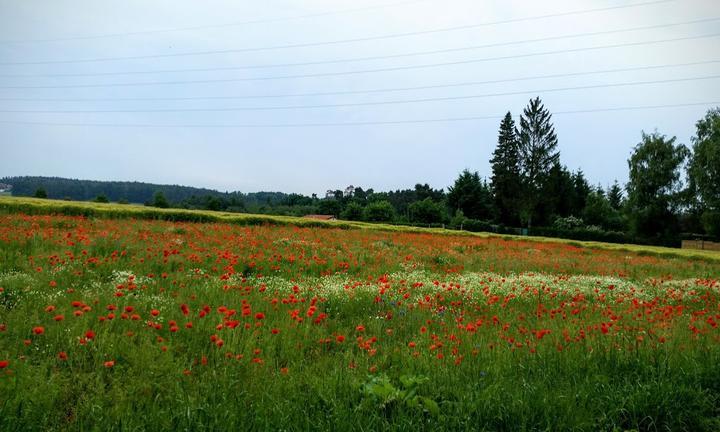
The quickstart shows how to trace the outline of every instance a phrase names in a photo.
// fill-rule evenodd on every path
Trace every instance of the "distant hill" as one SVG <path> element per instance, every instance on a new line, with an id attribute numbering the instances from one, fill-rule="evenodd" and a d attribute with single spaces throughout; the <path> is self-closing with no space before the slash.
<path id="1" fill-rule="evenodd" d="M 172 203 L 177 203 L 196 197 L 205 197 L 209 196 L 228 199 L 235 198 L 247 205 L 262 204 L 276 205 L 286 199 L 290 195 L 280 192 L 261 192 L 245 194 L 238 192 L 222 192 L 212 189 L 175 185 L 166 185 L 138 182 L 81 180 L 56 177 L 21 176 L 0 178 L 0 183 L 12 184 L 12 195 L 17 196 L 33 196 L 37 190 L 41 188 L 45 190 L 49 198 L 58 199 L 68 199 L 82 201 L 94 200 L 98 195 L 104 195 L 111 201 L 124 201 L 141 204 L 152 200 L 155 193 L 159 191 Z"/>

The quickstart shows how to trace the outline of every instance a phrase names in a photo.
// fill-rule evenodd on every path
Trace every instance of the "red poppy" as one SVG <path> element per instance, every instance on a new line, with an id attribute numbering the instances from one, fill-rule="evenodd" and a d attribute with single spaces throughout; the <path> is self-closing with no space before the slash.
<path id="1" fill-rule="evenodd" d="M 66 361 L 68 358 L 68 356 L 66 352 L 62 351 L 58 353 L 58 356 L 59 360 Z"/>
<path id="2" fill-rule="evenodd" d="M 9 365 L 9 361 L 7 360 L 0 360 L 0 369 L 3 369 L 8 367 Z"/>
<path id="3" fill-rule="evenodd" d="M 44 327 L 40 326 L 37 326 L 32 329 L 33 333 L 37 335 L 42 335 L 45 331 Z"/>
<path id="4" fill-rule="evenodd" d="M 115 361 L 110 360 L 112 361 L 107 361 L 103 363 L 104 367 L 108 368 L 112 368 L 115 364 Z"/>
<path id="5" fill-rule="evenodd" d="M 257 320 L 261 320 L 265 318 L 265 314 L 261 312 L 259 312 L 255 314 L 255 319 Z"/>
<path id="6" fill-rule="evenodd" d="M 95 335 L 95 334 L 92 330 L 88 330 L 87 332 L 86 330 L 85 337 L 87 339 L 94 339 Z"/>

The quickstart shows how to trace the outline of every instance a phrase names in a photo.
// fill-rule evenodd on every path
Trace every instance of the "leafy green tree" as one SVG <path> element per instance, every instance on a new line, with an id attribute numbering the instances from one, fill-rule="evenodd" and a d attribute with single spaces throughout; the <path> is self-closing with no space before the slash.
<path id="1" fill-rule="evenodd" d="M 364 189 L 360 187 L 356 187 L 354 193 L 353 198 L 359 202 L 365 202 L 367 198 L 367 192 L 363 190 Z"/>
<path id="2" fill-rule="evenodd" d="M 152 206 L 160 208 L 169 208 L 170 206 L 162 191 L 157 191 L 154 195 L 153 199 Z"/>
<path id="3" fill-rule="evenodd" d="M 448 196 L 447 194 L 448 205 L 453 213 L 461 209 L 465 216 L 472 219 L 485 220 L 491 219 L 493 215 L 493 197 L 490 189 L 486 182 L 481 181 L 479 174 L 465 169 L 455 181 L 454 185 L 448 189 Z"/>
<path id="4" fill-rule="evenodd" d="M 429 196 L 421 201 L 417 201 L 409 205 L 410 222 L 417 222 L 427 224 L 444 222 L 445 214 L 445 207 L 440 203 L 434 202 Z"/>
<path id="5" fill-rule="evenodd" d="M 106 195 L 102 194 L 99 194 L 94 200 L 94 202 L 99 203 L 109 203 L 109 201 Z"/>
<path id="6" fill-rule="evenodd" d="M 450 220 L 449 225 L 451 229 L 464 229 L 465 224 L 469 220 L 465 216 L 461 209 L 455 212 L 455 213 Z"/>
<path id="7" fill-rule="evenodd" d="M 313 204 L 313 199 L 300 194 L 294 193 L 290 193 L 282 202 L 283 204 L 289 206 L 308 206 Z"/>
<path id="8" fill-rule="evenodd" d="M 34 197 L 37 198 L 48 198 L 47 193 L 45 189 L 41 187 L 40 187 L 38 188 L 37 188 L 34 194 Z"/>
<path id="9" fill-rule="evenodd" d="M 557 148 L 558 140 L 551 119 L 551 114 L 543 105 L 539 97 L 531 99 L 520 118 L 520 127 L 517 133 L 519 138 L 519 150 L 521 171 L 523 180 L 523 190 L 520 215 L 522 220 L 530 228 L 539 203 L 542 198 L 541 191 L 552 167 L 559 162 L 559 152 Z"/>
<path id="10" fill-rule="evenodd" d="M 367 198 L 368 202 L 390 201 L 389 194 L 386 192 L 375 192 L 371 189 L 370 188 L 367 192 Z"/>
<path id="11" fill-rule="evenodd" d="M 389 201 L 375 201 L 367 205 L 364 210 L 364 219 L 373 222 L 390 222 L 394 220 L 396 216 L 396 212 L 395 209 Z"/>
<path id="12" fill-rule="evenodd" d="M 221 199 L 215 196 L 207 196 L 205 200 L 204 208 L 208 210 L 217 211 L 219 211 L 226 207 L 225 205 Z"/>
<path id="13" fill-rule="evenodd" d="M 346 207 L 341 213 L 340 218 L 345 220 L 358 221 L 363 220 L 364 211 L 364 207 L 360 204 L 354 201 L 349 203 Z"/>
<path id="14" fill-rule="evenodd" d="M 519 222 L 518 209 L 518 203 L 522 188 L 522 184 L 519 149 L 519 142 L 515 126 L 511 113 L 509 111 L 499 125 L 498 142 L 491 159 L 492 171 L 491 182 L 494 200 L 494 204 L 498 214 L 498 218 L 501 223 L 508 225 L 514 225 Z"/>
<path id="15" fill-rule="evenodd" d="M 677 240 L 679 226 L 676 211 L 679 200 L 681 185 L 680 176 L 682 166 L 688 156 L 688 149 L 682 144 L 675 145 L 676 137 L 669 138 L 656 132 L 649 134 L 643 132 L 641 142 L 634 147 L 633 153 L 628 161 L 629 167 L 629 182 L 627 186 L 628 198 L 627 208 L 631 231 L 636 235 L 648 238 L 658 238 L 669 244 L 674 244 Z"/>
<path id="16" fill-rule="evenodd" d="M 332 215 L 336 217 L 339 217 L 343 209 L 340 201 L 336 199 L 322 199 L 318 204 L 318 210 L 319 214 Z"/>
<path id="17" fill-rule="evenodd" d="M 445 194 L 443 189 L 434 189 L 426 183 L 424 184 L 416 184 L 414 189 L 415 201 L 420 201 L 424 200 L 428 198 L 435 202 L 440 202 L 445 198 Z"/>
<path id="18" fill-rule="evenodd" d="M 689 186 L 695 206 L 700 214 L 705 231 L 713 236 L 720 237 L 720 108 L 715 108 L 708 111 L 703 119 L 699 120 L 696 124 L 696 135 L 693 139 L 693 151 L 688 169 Z"/>

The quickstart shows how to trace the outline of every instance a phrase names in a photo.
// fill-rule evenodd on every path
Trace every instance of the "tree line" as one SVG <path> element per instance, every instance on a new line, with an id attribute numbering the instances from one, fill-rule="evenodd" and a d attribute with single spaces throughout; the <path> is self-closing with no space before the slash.
<path id="1" fill-rule="evenodd" d="M 690 147 L 677 143 L 676 137 L 668 137 L 657 132 L 643 132 L 628 161 L 628 182 L 624 186 L 616 182 L 606 188 L 590 185 L 582 170 L 571 171 L 561 163 L 558 141 L 551 114 L 536 97 L 523 109 L 517 125 L 509 111 L 500 122 L 496 147 L 490 160 L 491 176 L 483 179 L 477 171 L 463 170 L 447 191 L 419 183 L 410 189 L 381 192 L 359 187 L 330 191 L 323 197 L 277 192 L 220 192 L 208 189 L 134 182 L 104 182 L 45 177 L 7 177 L 0 180 L 13 186 L 13 195 L 89 200 L 142 203 L 153 206 L 301 216 L 309 214 L 332 215 L 340 219 L 431 226 L 443 226 L 456 229 L 553 236 L 591 240 L 656 244 L 678 246 L 682 233 L 696 233 L 720 240 L 720 108 L 711 109 L 696 124 L 696 132 Z"/>

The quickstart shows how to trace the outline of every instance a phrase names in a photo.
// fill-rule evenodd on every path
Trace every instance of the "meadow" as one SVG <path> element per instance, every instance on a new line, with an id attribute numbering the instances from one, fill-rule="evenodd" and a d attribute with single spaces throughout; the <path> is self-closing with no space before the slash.
<path id="1" fill-rule="evenodd" d="M 459 233 L 446 231 L 214 214 L 210 212 L 155 211 L 131 206 L 109 206 L 1 198 L 0 203 L 0 430 L 694 430 L 720 430 L 720 254 Z"/>

